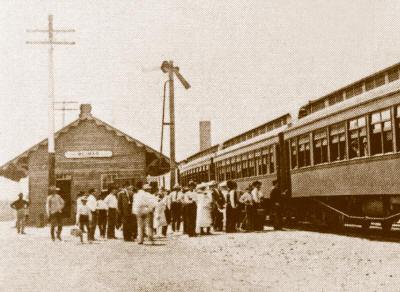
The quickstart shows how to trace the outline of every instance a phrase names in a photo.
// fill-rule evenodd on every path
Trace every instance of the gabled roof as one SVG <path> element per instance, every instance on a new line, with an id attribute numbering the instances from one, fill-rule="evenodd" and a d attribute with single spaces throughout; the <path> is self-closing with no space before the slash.
<path id="1" fill-rule="evenodd" d="M 9 161 L 0 167 L 0 176 L 2 176 L 15 181 L 18 181 L 22 178 L 28 176 L 28 156 L 33 152 L 37 151 L 41 145 L 42 146 L 47 145 L 49 139 L 44 139 L 13 159 Z M 61 129 L 55 133 L 55 140 L 59 137 L 60 134 L 68 132 L 72 128 L 76 127 L 83 121 L 87 120 L 94 121 L 96 125 L 105 127 L 106 130 L 113 132 L 116 136 L 123 137 L 129 142 L 135 143 L 137 147 L 144 148 L 146 152 L 152 154 L 156 155 L 156 157 L 160 157 L 169 164 L 169 158 L 150 147 L 144 144 L 138 140 L 121 131 L 101 120 L 89 114 L 89 115 L 82 116 L 66 126 Z"/>

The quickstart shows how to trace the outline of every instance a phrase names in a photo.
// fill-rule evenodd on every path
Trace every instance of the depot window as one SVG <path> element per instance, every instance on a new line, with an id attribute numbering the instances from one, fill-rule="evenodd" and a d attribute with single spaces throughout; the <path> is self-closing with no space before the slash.
<path id="1" fill-rule="evenodd" d="M 314 160 L 314 164 L 319 164 L 328 162 L 328 148 L 327 133 L 326 129 L 321 129 L 323 130 L 316 131 L 314 134 Z"/>
<path id="2" fill-rule="evenodd" d="M 236 157 L 233 157 L 231 160 L 231 178 L 233 179 L 237 178 L 237 172 Z"/>
<path id="3" fill-rule="evenodd" d="M 299 167 L 311 166 L 310 153 L 310 138 L 308 134 L 299 137 L 298 144 L 299 162 L 298 160 Z"/>
<path id="4" fill-rule="evenodd" d="M 382 111 L 376 112 L 371 114 L 371 151 L 372 155 L 386 153 L 393 151 L 393 136 L 391 119 L 390 108 Z"/>
<path id="5" fill-rule="evenodd" d="M 248 170 L 249 174 L 250 177 L 255 176 L 255 165 L 254 152 L 250 152 L 248 155 L 249 161 L 249 166 Z"/>
<path id="6" fill-rule="evenodd" d="M 366 117 L 361 117 L 349 121 L 349 137 L 350 135 L 349 144 L 349 157 L 351 158 L 360 157 L 364 157 L 368 155 L 368 145 L 366 125 Z"/>
<path id="7" fill-rule="evenodd" d="M 346 159 L 347 155 L 346 150 L 346 127 L 344 123 L 340 123 L 342 124 L 338 124 L 331 126 L 330 131 L 330 160 L 333 161 L 337 161 Z"/>
<path id="8" fill-rule="evenodd" d="M 297 143 L 296 139 L 292 139 L 291 142 L 290 146 L 291 162 L 291 168 L 293 169 L 297 167 Z"/>

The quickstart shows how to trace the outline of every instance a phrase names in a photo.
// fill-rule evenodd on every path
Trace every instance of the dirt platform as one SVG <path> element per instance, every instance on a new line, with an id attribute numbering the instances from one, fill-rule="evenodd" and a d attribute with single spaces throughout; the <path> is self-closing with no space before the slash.
<path id="1" fill-rule="evenodd" d="M 400 244 L 375 241 L 363 239 L 301 231 L 285 231 L 275 232 L 271 230 L 259 233 L 223 234 L 192 238 L 180 235 L 169 235 L 169 239 L 158 239 L 155 246 L 147 245 L 139 246 L 135 243 L 130 243 L 119 240 L 98 241 L 93 244 L 80 244 L 78 239 L 70 236 L 68 228 L 64 230 L 64 241 L 54 243 L 48 237 L 48 229 L 27 229 L 27 235 L 18 236 L 11 223 L 0 223 L 0 291 L 7 291 L 250 291 L 398 291 L 400 286 Z"/>

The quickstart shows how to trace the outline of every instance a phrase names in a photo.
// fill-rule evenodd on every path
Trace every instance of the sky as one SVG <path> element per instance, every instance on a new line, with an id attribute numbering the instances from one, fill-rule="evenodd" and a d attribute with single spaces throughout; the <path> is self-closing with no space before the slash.
<path id="1" fill-rule="evenodd" d="M 77 42 L 74 46 L 60 46 L 55 48 L 55 95 L 57 101 L 68 100 L 92 104 L 94 115 L 154 148 L 159 150 L 162 104 L 162 86 L 167 77 L 158 68 L 163 60 L 173 60 L 192 87 L 186 91 L 177 80 L 175 88 L 177 160 L 181 160 L 199 150 L 199 120 L 211 120 L 213 145 L 287 112 L 296 113 L 300 105 L 363 77 L 400 61 L 400 40 L 399 1 L 268 1 L 264 0 L 196 1 L 183 0 L 159 1 L 114 1 L 94 0 L 90 1 L 0 0 L 0 79 L 0 166 L 47 136 L 48 68 L 48 51 L 46 46 L 24 44 L 28 40 L 45 40 L 47 35 L 39 33 L 27 33 L 26 29 L 47 29 L 47 14 L 53 14 L 55 29 L 72 28 L 77 32 L 57 34 L 56 39 Z M 66 112 L 67 123 L 77 118 L 78 111 Z M 57 111 L 56 128 L 61 128 L 61 112 Z M 167 155 L 169 141 L 165 141 Z"/>

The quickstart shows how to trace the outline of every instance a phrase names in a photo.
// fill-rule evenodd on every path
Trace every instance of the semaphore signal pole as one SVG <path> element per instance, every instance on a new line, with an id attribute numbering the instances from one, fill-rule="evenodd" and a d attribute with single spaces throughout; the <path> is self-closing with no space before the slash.
<path id="1" fill-rule="evenodd" d="M 175 117 L 174 94 L 174 74 L 177 77 L 186 90 L 191 87 L 190 85 L 179 72 L 179 67 L 174 67 L 173 60 L 169 61 L 164 61 L 161 66 L 161 70 L 165 73 L 168 73 L 169 91 L 169 96 L 170 118 L 169 124 L 170 128 L 170 188 L 172 189 L 176 182 L 176 176 L 175 147 Z M 163 109 L 163 116 L 164 114 L 164 107 Z M 167 84 L 165 82 L 164 86 Z"/>
<path id="2" fill-rule="evenodd" d="M 44 41 L 26 41 L 26 44 L 39 45 L 49 45 L 48 66 L 49 75 L 48 92 L 48 185 L 49 189 L 56 186 L 55 167 L 55 152 L 54 121 L 54 97 L 55 93 L 54 76 L 54 64 L 53 57 L 54 45 L 74 45 L 76 42 L 58 41 L 54 41 L 54 33 L 61 33 L 76 32 L 72 29 L 59 29 L 55 30 L 53 27 L 53 16 L 49 14 L 48 19 L 48 29 L 39 29 L 27 30 L 27 32 L 32 33 L 48 33 L 48 40 Z"/>

